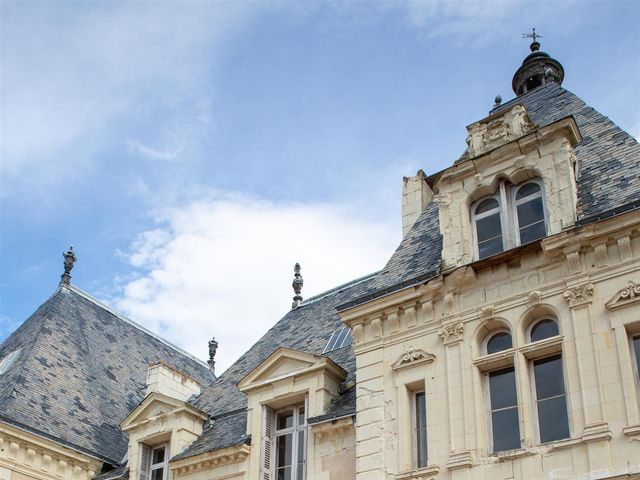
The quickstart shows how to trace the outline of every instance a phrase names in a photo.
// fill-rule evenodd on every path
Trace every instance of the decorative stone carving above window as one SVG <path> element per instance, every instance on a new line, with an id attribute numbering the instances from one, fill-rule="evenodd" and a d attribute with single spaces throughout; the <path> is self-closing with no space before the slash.
<path id="1" fill-rule="evenodd" d="M 414 366 L 420 364 L 432 362 L 435 358 L 435 356 L 421 349 L 419 349 L 413 346 L 409 346 L 405 352 L 392 364 L 392 369 L 397 370 Z"/>
<path id="2" fill-rule="evenodd" d="M 628 286 L 618 291 L 614 297 L 608 302 L 606 304 L 607 309 L 613 310 L 640 302 L 640 283 L 632 280 L 628 282 Z"/>
<path id="3" fill-rule="evenodd" d="M 469 153 L 474 157 L 505 144 L 532 131 L 534 127 L 527 115 L 525 108 L 521 105 L 516 105 L 510 110 L 499 117 L 489 119 L 485 122 L 478 122 L 467 127 L 468 131 L 467 143 L 469 147 Z"/>

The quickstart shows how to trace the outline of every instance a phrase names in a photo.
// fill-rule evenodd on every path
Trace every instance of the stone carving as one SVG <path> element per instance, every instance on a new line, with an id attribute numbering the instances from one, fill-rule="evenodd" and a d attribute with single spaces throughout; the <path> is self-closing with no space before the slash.
<path id="1" fill-rule="evenodd" d="M 464 324 L 460 322 L 461 323 L 447 325 L 438 331 L 438 334 L 444 343 L 456 340 L 461 339 L 464 332 Z"/>
<path id="2" fill-rule="evenodd" d="M 530 305 L 536 305 L 541 303 L 541 292 L 536 290 L 529 293 L 528 300 Z"/>
<path id="3" fill-rule="evenodd" d="M 575 307 L 587 303 L 591 302 L 594 290 L 594 286 L 590 283 L 585 283 L 587 284 L 568 288 L 563 294 L 564 298 L 568 301 L 570 307 Z"/>
<path id="4" fill-rule="evenodd" d="M 455 299 L 454 294 L 453 292 L 449 292 L 444 295 L 444 307 L 445 313 L 446 315 L 450 315 L 454 313 L 455 309 Z"/>
<path id="5" fill-rule="evenodd" d="M 353 326 L 352 332 L 352 336 L 355 344 L 359 344 L 363 342 L 364 338 L 364 328 L 362 324 L 358 324 Z"/>
<path id="6" fill-rule="evenodd" d="M 419 364 L 433 361 L 436 357 L 434 355 L 417 348 L 413 346 L 409 346 L 405 352 L 392 364 L 392 368 L 396 370 L 412 366 Z"/>
<path id="7" fill-rule="evenodd" d="M 617 236 L 617 241 L 619 249 L 621 261 L 629 260 L 633 258 L 633 254 L 629 235 L 623 235 L 618 237 Z"/>
<path id="8" fill-rule="evenodd" d="M 582 270 L 580 262 L 580 253 L 579 255 L 580 245 L 575 245 L 567 248 L 564 251 L 566 258 L 569 271 L 572 274 L 577 274 Z"/>
<path id="9" fill-rule="evenodd" d="M 596 263 L 598 267 L 603 267 L 609 265 L 607 246 L 606 241 L 595 245 L 594 250 L 595 251 Z"/>
<path id="10" fill-rule="evenodd" d="M 481 311 L 482 311 L 483 316 L 488 319 L 493 318 L 495 315 L 495 306 L 493 305 L 487 305 L 489 306 L 482 307 Z"/>
<path id="11" fill-rule="evenodd" d="M 640 282 L 630 280 L 627 286 L 619 291 L 614 296 L 610 301 L 606 303 L 606 307 L 611 310 L 621 307 L 640 302 Z"/>
<path id="12" fill-rule="evenodd" d="M 472 156 L 476 156 L 505 144 L 530 132 L 534 129 L 532 124 L 527 115 L 525 108 L 521 105 L 516 105 L 512 109 L 500 116 L 492 119 L 487 122 L 479 122 L 468 127 L 468 136 L 466 140 L 469 147 L 469 151 Z"/>

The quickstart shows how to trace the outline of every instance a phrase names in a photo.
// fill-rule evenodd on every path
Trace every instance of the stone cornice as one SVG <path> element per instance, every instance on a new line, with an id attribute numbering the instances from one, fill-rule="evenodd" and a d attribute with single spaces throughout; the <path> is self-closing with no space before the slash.
<path id="1" fill-rule="evenodd" d="M 423 364 L 433 362 L 435 355 L 410 345 L 405 352 L 391 365 L 394 370 L 398 370 Z"/>
<path id="2" fill-rule="evenodd" d="M 175 472 L 176 476 L 182 476 L 205 470 L 241 462 L 248 458 L 251 451 L 251 447 L 245 444 L 235 446 L 198 455 L 170 462 L 168 467 L 171 471 Z"/>
<path id="3" fill-rule="evenodd" d="M 607 309 L 614 310 L 635 304 L 640 302 L 640 282 L 632 280 L 628 280 L 628 286 L 620 290 L 605 304 Z"/>

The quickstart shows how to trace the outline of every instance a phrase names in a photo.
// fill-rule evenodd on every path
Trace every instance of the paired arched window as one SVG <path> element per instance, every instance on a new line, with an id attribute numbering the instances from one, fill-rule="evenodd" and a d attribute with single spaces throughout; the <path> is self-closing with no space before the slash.
<path id="1" fill-rule="evenodd" d="M 500 181 L 498 191 L 493 195 L 481 199 L 473 204 L 471 212 L 476 244 L 476 257 L 480 259 L 488 257 L 518 245 L 525 244 L 546 236 L 546 223 L 543 200 L 542 184 L 538 179 L 534 179 L 515 186 L 504 180 Z"/>
<path id="2" fill-rule="evenodd" d="M 538 435 L 541 444 L 570 437 L 561 348 L 558 342 L 554 354 L 549 355 L 549 342 L 542 341 L 559 337 L 559 325 L 555 318 L 545 317 L 537 320 L 530 325 L 526 333 L 526 346 L 514 348 L 511 332 L 506 329 L 493 330 L 487 335 L 482 343 L 482 354 L 490 355 L 505 351 L 506 355 L 526 354 L 530 366 L 525 372 L 519 371 L 517 376 L 528 384 L 527 377 L 531 380 L 532 391 Z M 491 443 L 494 452 L 516 449 L 521 447 L 518 397 L 515 366 L 519 363 L 512 356 L 506 367 L 503 357 L 498 357 L 499 363 L 494 363 L 498 368 L 485 370 Z M 537 342 L 542 342 L 538 349 Z"/>

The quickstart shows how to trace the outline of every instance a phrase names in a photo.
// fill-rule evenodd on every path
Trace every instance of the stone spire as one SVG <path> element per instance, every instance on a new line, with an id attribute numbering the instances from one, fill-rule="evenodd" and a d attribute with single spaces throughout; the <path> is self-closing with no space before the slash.
<path id="1" fill-rule="evenodd" d="M 211 372 L 215 375 L 215 360 L 214 360 L 217 350 L 218 346 L 218 342 L 215 337 L 211 337 L 213 338 L 208 342 L 209 356 L 208 364 Z"/>
<path id="2" fill-rule="evenodd" d="M 536 33 L 534 28 L 532 33 L 522 34 L 524 38 L 531 38 L 532 42 L 530 46 L 531 53 L 525 59 L 514 75 L 512 82 L 512 86 L 514 93 L 519 96 L 539 86 L 549 83 L 553 83 L 562 84 L 564 77 L 564 70 L 561 64 L 547 53 L 540 51 L 540 45 L 538 39 L 543 37 Z"/>
<path id="3" fill-rule="evenodd" d="M 303 286 L 303 279 L 301 275 L 301 267 L 299 263 L 296 263 L 294 267 L 294 278 L 292 284 L 293 289 L 295 294 L 293 298 L 292 309 L 294 309 L 298 307 L 304 298 L 301 295 L 301 290 Z"/>
<path id="4" fill-rule="evenodd" d="M 71 272 L 77 259 L 73 250 L 73 246 L 72 244 L 67 252 L 63 253 L 64 261 L 64 272 L 61 276 L 60 285 L 69 285 L 71 278 Z"/>

